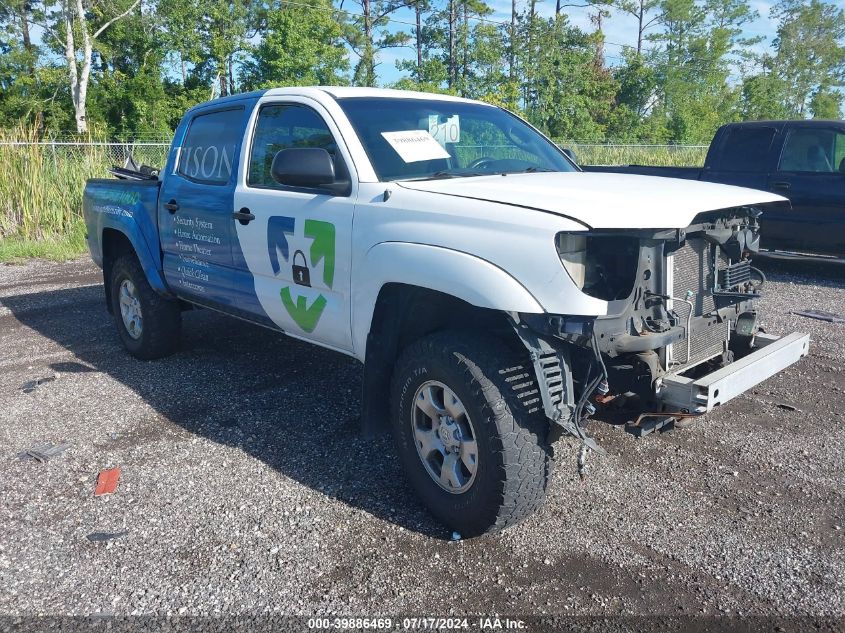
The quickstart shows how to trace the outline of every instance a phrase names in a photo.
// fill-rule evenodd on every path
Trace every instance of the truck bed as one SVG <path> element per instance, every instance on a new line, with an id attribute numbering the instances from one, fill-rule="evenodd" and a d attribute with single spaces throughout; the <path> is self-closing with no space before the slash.
<path id="1" fill-rule="evenodd" d="M 102 265 L 101 238 L 103 231 L 110 228 L 119 229 L 126 233 L 135 245 L 137 239 L 145 245 L 149 253 L 158 255 L 157 214 L 158 198 L 161 180 L 132 180 L 116 179 L 87 179 L 83 195 L 83 213 L 86 225 L 89 246 L 93 259 L 98 265 Z"/>

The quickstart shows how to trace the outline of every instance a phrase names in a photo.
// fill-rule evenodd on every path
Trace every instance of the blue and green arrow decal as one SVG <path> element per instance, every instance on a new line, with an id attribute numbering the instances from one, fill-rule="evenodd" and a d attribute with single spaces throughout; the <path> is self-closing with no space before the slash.
<path id="1" fill-rule="evenodd" d="M 335 247 L 336 233 L 334 224 L 322 221 L 309 219 L 304 222 L 304 235 L 312 240 L 310 251 L 310 268 L 316 266 L 319 261 L 323 260 L 323 283 L 330 290 L 333 286 L 335 263 Z M 280 291 L 281 302 L 293 320 L 305 333 L 311 333 L 316 327 L 327 305 L 327 299 L 322 293 L 308 306 L 306 296 L 298 295 L 294 298 L 290 286 L 285 286 Z M 276 276 L 282 271 L 278 256 L 279 252 L 287 263 L 290 251 L 287 236 L 295 233 L 295 218 L 274 215 L 268 222 L 268 254 L 273 272 Z"/>

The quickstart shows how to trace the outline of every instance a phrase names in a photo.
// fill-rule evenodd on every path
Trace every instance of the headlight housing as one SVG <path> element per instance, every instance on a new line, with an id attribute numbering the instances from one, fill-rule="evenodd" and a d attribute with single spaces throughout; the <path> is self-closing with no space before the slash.
<path id="1" fill-rule="evenodd" d="M 563 233 L 559 233 L 556 237 L 556 246 L 562 263 L 575 284 L 579 289 L 583 289 L 585 281 L 586 265 L 586 235 L 581 234 Z"/>
<path id="2" fill-rule="evenodd" d="M 610 301 L 627 298 L 633 290 L 639 267 L 641 240 L 637 237 L 583 232 L 565 233 L 557 233 L 555 240 L 558 253 L 562 264 L 577 287 L 586 294 L 595 298 Z"/>

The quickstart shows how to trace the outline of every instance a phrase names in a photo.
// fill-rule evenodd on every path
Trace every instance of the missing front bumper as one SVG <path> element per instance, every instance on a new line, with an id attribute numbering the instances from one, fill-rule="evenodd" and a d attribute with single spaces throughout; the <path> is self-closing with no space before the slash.
<path id="1" fill-rule="evenodd" d="M 703 414 L 739 395 L 796 362 L 809 352 L 809 335 L 796 332 L 780 338 L 764 334 L 757 334 L 755 341 L 756 351 L 729 365 L 700 378 L 696 379 L 674 374 L 665 375 L 657 398 L 665 404 L 667 410 Z"/>

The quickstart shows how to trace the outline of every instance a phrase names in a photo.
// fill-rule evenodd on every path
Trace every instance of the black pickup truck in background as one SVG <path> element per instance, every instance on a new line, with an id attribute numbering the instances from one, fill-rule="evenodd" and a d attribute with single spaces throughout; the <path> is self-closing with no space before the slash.
<path id="1" fill-rule="evenodd" d="M 704 167 L 655 167 L 635 165 L 621 166 L 581 166 L 586 171 L 625 173 L 699 180 L 741 186 L 774 192 L 789 198 L 792 208 L 769 209 L 761 218 L 761 233 L 765 249 L 845 257 L 845 121 L 804 120 L 800 121 L 762 121 L 726 124 L 718 130 L 709 148 Z"/>

